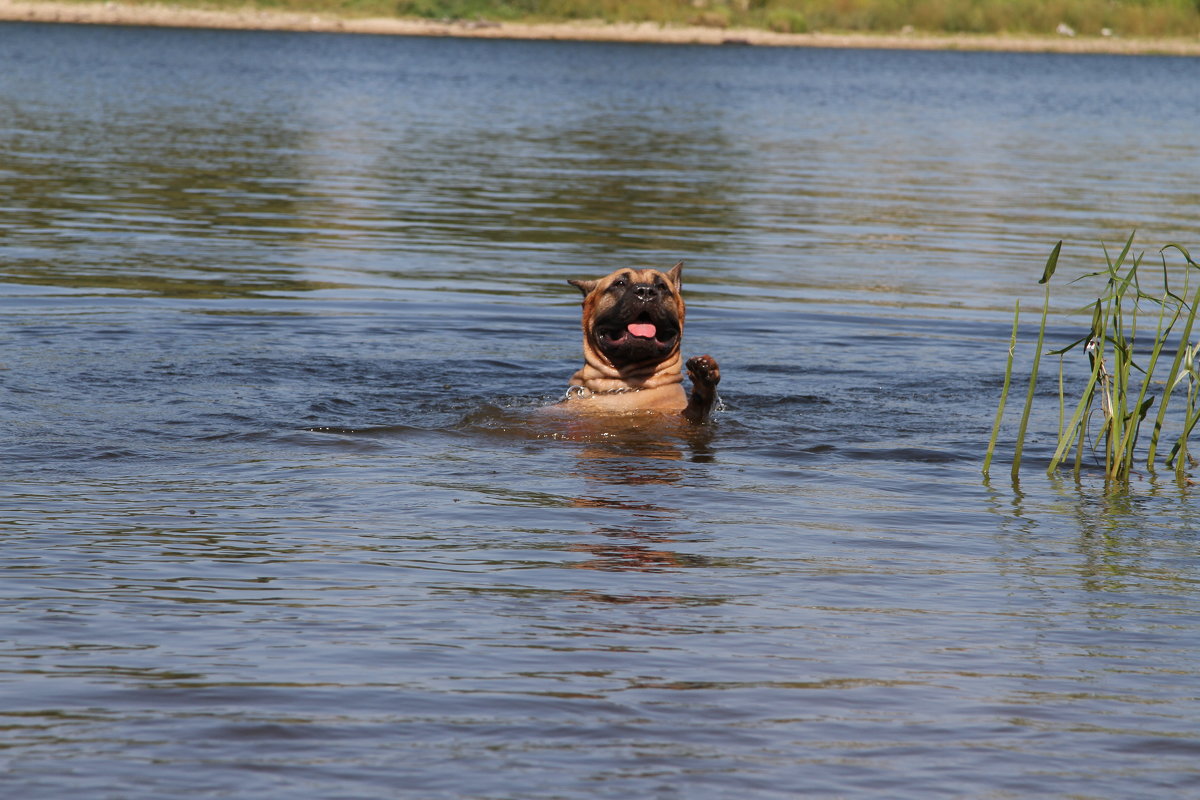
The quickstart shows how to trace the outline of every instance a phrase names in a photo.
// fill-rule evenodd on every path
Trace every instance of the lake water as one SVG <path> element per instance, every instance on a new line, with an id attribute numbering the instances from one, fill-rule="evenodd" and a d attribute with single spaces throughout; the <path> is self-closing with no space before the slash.
<path id="1" fill-rule="evenodd" d="M 982 483 L 979 467 L 1002 377 L 1013 300 L 1040 296 L 1036 281 L 1054 241 L 1065 239 L 1060 276 L 1096 270 L 1134 227 L 1150 261 L 1167 241 L 1200 249 L 1200 59 L 640 46 L 11 25 L 0 25 L 0 739 L 0 784 L 9 798 L 300 798 L 1181 797 L 1200 793 L 1200 493 L 1143 470 L 1129 492 L 1107 493 L 1100 478 L 1051 480 L 1042 473 L 1057 413 L 1050 386 L 1033 420 L 1024 481 L 1010 484 L 1011 430 L 997 459 L 1005 479 Z M 725 411 L 695 431 L 641 417 L 593 423 L 539 417 L 581 362 L 577 292 L 564 282 L 630 265 L 667 267 L 682 257 L 689 311 L 684 351 L 720 360 Z M 1087 321 L 1055 312 L 1051 335 L 1069 341 Z M 1065 285 L 1055 297 L 1064 312 L 1087 298 Z"/>

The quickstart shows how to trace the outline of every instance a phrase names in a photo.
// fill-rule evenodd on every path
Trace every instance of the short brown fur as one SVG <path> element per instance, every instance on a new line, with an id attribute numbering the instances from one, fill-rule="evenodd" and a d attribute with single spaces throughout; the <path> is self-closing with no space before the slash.
<path id="1" fill-rule="evenodd" d="M 666 272 L 655 269 L 622 269 L 595 280 L 569 280 L 584 294 L 582 319 L 584 364 L 571 378 L 566 405 L 577 410 L 619 412 L 646 410 L 680 414 L 692 423 L 706 420 L 714 404 L 720 375 L 716 361 L 707 355 L 690 359 L 686 365 L 694 387 L 689 399 L 682 385 L 681 341 L 686 310 L 681 291 L 682 261 Z"/>

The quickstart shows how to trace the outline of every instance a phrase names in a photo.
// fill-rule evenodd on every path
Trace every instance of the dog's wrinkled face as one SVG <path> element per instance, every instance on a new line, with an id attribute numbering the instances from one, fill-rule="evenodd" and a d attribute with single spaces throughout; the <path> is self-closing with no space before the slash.
<path id="1" fill-rule="evenodd" d="M 684 321 L 685 307 L 680 293 L 682 264 L 677 264 L 667 272 L 654 269 L 622 269 L 595 281 L 569 281 L 584 293 L 583 322 L 585 348 L 589 346 L 616 368 L 662 361 L 678 351 Z"/>

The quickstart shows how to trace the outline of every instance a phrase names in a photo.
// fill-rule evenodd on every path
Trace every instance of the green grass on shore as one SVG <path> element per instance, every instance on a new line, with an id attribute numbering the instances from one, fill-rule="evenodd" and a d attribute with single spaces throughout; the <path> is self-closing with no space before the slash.
<path id="1" fill-rule="evenodd" d="M 960 33 L 1053 35 L 1060 24 L 1067 25 L 1080 35 L 1097 36 L 1106 30 L 1121 37 L 1179 37 L 1200 35 L 1200 0 L 249 0 L 183 0 L 179 4 L 218 8 L 252 8 L 360 17 L 369 16 L 521 22 L 552 22 L 587 20 L 755 28 L 794 33 L 818 31 L 894 33 L 907 28 L 926 33 Z"/>

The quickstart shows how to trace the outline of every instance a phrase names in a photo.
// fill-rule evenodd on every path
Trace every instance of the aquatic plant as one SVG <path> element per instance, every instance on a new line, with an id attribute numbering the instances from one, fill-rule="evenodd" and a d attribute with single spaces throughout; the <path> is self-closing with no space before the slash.
<path id="1" fill-rule="evenodd" d="M 1200 268 L 1183 246 L 1171 243 L 1160 249 L 1162 291 L 1152 294 L 1142 288 L 1143 255 L 1131 255 L 1134 238 L 1132 233 L 1115 261 L 1104 248 L 1106 268 L 1082 276 L 1075 281 L 1103 278 L 1103 287 L 1097 299 L 1086 307 L 1092 319 L 1086 333 L 1063 347 L 1045 354 L 1059 356 L 1058 388 L 1059 416 L 1056 446 L 1047 468 L 1051 474 L 1068 467 L 1078 480 L 1084 465 L 1102 467 L 1106 481 L 1114 485 L 1127 485 L 1139 457 L 1138 442 L 1148 413 L 1161 392 L 1161 398 L 1144 454 L 1146 469 L 1154 472 L 1172 397 L 1183 395 L 1183 409 L 1176 415 L 1179 427 L 1163 465 L 1184 481 L 1187 467 L 1196 463 L 1188 453 L 1188 440 L 1200 419 L 1200 370 L 1197 366 L 1200 345 L 1190 340 L 1200 301 L 1200 288 L 1188 303 L 1191 270 Z M 1049 257 L 1039 283 L 1045 286 L 1037 342 L 1024 406 L 1015 441 L 1011 475 L 1014 482 L 1018 479 L 1027 428 L 1036 394 L 1050 298 L 1050 281 L 1055 272 L 1062 244 L 1060 240 Z M 1012 376 L 1020 314 L 1019 302 L 1015 311 L 1003 387 L 983 466 L 984 476 L 988 476 L 1003 417 Z M 1089 373 L 1068 421 L 1065 358 L 1081 347 L 1089 363 Z M 1181 295 L 1172 290 L 1167 255 L 1172 250 L 1183 257 L 1184 288 Z M 1175 354 L 1164 376 L 1157 376 L 1161 355 L 1173 345 Z M 1147 332 L 1138 327 L 1148 312 L 1154 319 L 1153 338 L 1146 343 Z"/>

